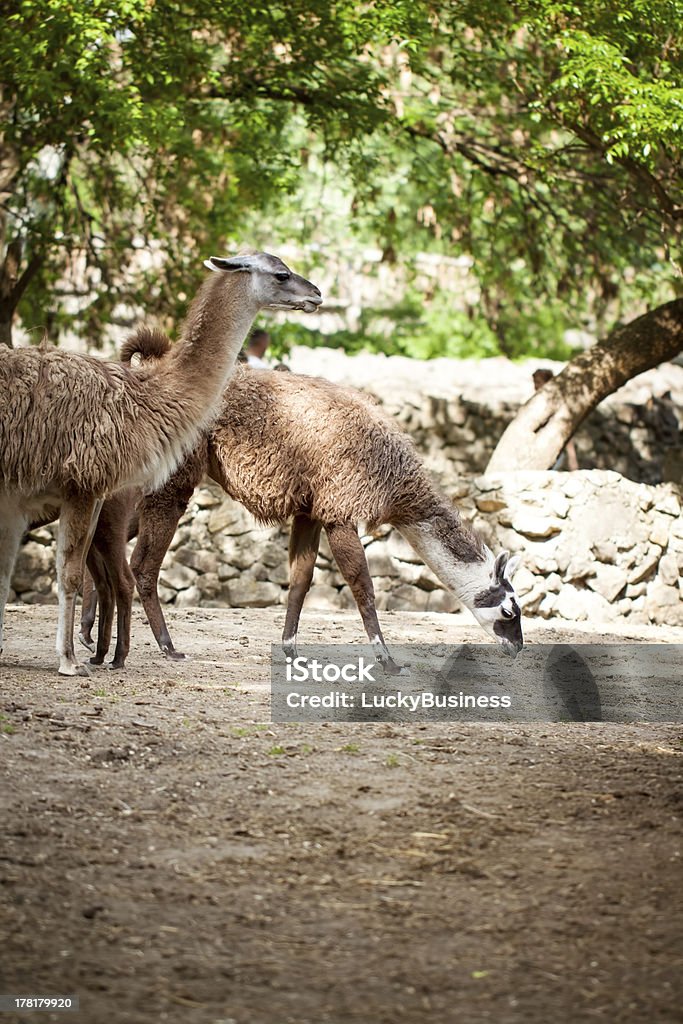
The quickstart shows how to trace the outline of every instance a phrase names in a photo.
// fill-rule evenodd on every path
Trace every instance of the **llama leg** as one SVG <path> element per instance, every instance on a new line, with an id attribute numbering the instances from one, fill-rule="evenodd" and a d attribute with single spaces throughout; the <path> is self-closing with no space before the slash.
<path id="1" fill-rule="evenodd" d="M 325 526 L 331 550 L 339 569 L 351 590 L 363 621 L 368 638 L 372 644 L 379 662 L 388 674 L 400 674 L 401 670 L 390 655 L 382 634 L 378 619 L 375 605 L 374 590 L 363 547 L 354 524 L 331 524 Z"/>
<path id="2" fill-rule="evenodd" d="M 94 550 L 98 540 L 96 535 L 87 557 L 87 565 L 92 575 L 97 596 L 97 604 L 99 608 L 99 616 L 96 648 L 93 656 L 90 660 L 91 664 L 102 665 L 110 648 L 113 626 L 115 602 L 114 593 L 114 585 L 112 580 L 110 567 L 101 550 Z"/>
<path id="3" fill-rule="evenodd" d="M 92 630 L 95 622 L 97 611 L 97 592 L 91 575 L 87 567 L 83 577 L 82 594 L 82 610 L 79 637 L 80 642 L 93 654 L 95 650 L 95 644 L 92 638 Z"/>
<path id="4" fill-rule="evenodd" d="M 59 610 L 59 621 L 57 635 L 57 651 L 59 658 L 59 673 L 65 675 L 88 675 L 87 667 L 77 662 L 74 649 L 74 632 L 75 604 L 85 565 L 85 557 L 93 536 L 102 502 L 85 495 L 62 502 L 57 544 L 57 567 Z"/>
<path id="5" fill-rule="evenodd" d="M 96 653 L 94 646 L 90 647 L 96 655 L 90 662 L 102 665 L 110 647 L 115 607 L 117 614 L 117 639 L 115 653 L 109 668 L 123 668 L 130 646 L 130 621 L 133 595 L 135 583 L 126 558 L 126 545 L 129 538 L 137 533 L 138 525 L 135 509 L 136 491 L 130 489 L 119 492 L 103 504 L 86 563 L 91 571 L 97 593 L 89 608 L 87 599 L 93 586 L 87 571 L 84 580 L 84 604 L 81 639 L 91 640 L 90 633 L 95 616 L 99 596 L 100 614 Z"/>
<path id="6" fill-rule="evenodd" d="M 110 648 L 115 608 L 117 616 L 117 640 L 113 660 L 108 667 L 115 669 L 123 668 L 130 648 L 130 625 L 132 604 L 135 582 L 126 558 L 126 546 L 129 524 L 126 506 L 121 502 L 112 515 L 112 500 L 102 512 L 88 558 L 88 565 L 91 569 L 96 586 L 100 609 L 96 654 L 90 662 L 102 665 Z"/>
<path id="7" fill-rule="evenodd" d="M 160 569 L 164 557 L 173 538 L 178 522 L 186 507 L 188 502 L 167 507 L 143 508 L 140 513 L 138 540 L 131 559 L 131 569 L 145 613 L 160 649 L 166 656 L 176 660 L 184 659 L 186 655 L 175 650 L 160 604 L 157 587 Z"/>
<path id="8" fill-rule="evenodd" d="M 22 536 L 27 526 L 27 519 L 15 511 L 3 510 L 3 516 L 0 522 L 0 655 L 3 650 L 3 634 L 4 612 L 9 592 L 12 574 Z"/>
<path id="9" fill-rule="evenodd" d="M 132 572 L 125 557 L 117 567 L 114 583 L 117 613 L 117 640 L 113 659 L 109 667 L 113 669 L 123 668 L 130 649 L 130 637 L 131 613 L 135 582 Z"/>
<path id="10" fill-rule="evenodd" d="M 319 544 L 322 524 L 304 515 L 296 515 L 292 523 L 289 546 L 290 584 L 282 643 L 285 654 L 291 657 L 296 657 L 296 641 L 299 621 L 304 599 L 311 585 Z"/>

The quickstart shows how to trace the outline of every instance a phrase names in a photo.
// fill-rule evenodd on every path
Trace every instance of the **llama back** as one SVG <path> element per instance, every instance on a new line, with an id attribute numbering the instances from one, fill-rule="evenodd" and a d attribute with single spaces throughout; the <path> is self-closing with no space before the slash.
<path id="1" fill-rule="evenodd" d="M 264 522 L 280 522 L 301 511 L 322 522 L 356 522 L 363 519 L 371 524 L 401 520 L 404 508 L 412 511 L 427 503 L 433 488 L 412 444 L 374 400 L 356 391 L 316 377 L 239 367 L 224 394 L 224 406 L 212 434 L 212 472 L 228 493 Z"/>

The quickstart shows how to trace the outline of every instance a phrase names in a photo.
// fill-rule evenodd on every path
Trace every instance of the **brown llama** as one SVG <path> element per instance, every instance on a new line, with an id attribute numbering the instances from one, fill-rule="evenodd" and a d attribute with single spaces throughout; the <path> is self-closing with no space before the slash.
<path id="1" fill-rule="evenodd" d="M 289 550 L 290 586 L 283 639 L 284 650 L 294 657 L 300 612 L 312 580 L 321 532 L 324 527 L 334 559 L 351 590 L 379 661 L 391 672 L 397 670 L 384 641 L 376 612 L 372 582 L 356 525 L 362 520 L 374 527 L 388 522 L 401 532 L 451 592 L 468 607 L 485 630 L 514 655 L 522 646 L 521 614 L 511 582 L 518 560 L 503 552 L 497 558 L 464 523 L 449 500 L 435 490 L 410 440 L 373 400 L 356 391 L 315 377 L 237 367 L 225 392 L 223 407 L 210 434 L 160 491 L 144 496 L 129 494 L 127 510 L 111 509 L 119 542 L 118 556 L 105 558 L 96 569 L 96 584 L 110 621 L 100 622 L 101 638 L 94 661 L 101 664 L 109 644 L 114 603 L 126 606 L 124 624 L 120 623 L 113 666 L 122 667 L 129 648 L 130 605 L 133 577 L 160 650 L 172 657 L 178 657 L 166 625 L 157 594 L 158 573 L 181 515 L 205 472 L 263 523 L 273 524 L 292 519 Z M 158 355 L 164 344 L 162 335 L 152 349 L 145 338 L 131 337 L 121 357 Z M 93 602 L 84 601 L 82 641 L 92 648 Z M 137 519 L 138 541 L 131 559 L 132 578 L 125 561 L 125 543 Z"/>
<path id="2" fill-rule="evenodd" d="M 228 375 L 256 314 L 264 307 L 315 310 L 321 301 L 320 291 L 268 253 L 230 258 L 213 257 L 204 263 L 214 274 L 203 284 L 191 307 L 178 344 L 163 359 L 150 361 L 139 369 L 55 349 L 35 348 L 12 350 L 0 345 L 0 653 L 3 645 L 2 627 L 10 579 L 22 535 L 30 522 L 60 518 L 57 548 L 59 612 L 57 647 L 60 674 L 72 675 L 88 673 L 75 657 L 73 638 L 75 603 L 84 563 L 103 500 L 124 486 L 160 488 L 214 419 Z"/>

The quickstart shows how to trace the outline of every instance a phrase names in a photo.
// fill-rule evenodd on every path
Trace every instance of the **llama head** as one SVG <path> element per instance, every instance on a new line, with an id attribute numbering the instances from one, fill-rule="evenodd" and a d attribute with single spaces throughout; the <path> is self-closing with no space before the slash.
<path id="1" fill-rule="evenodd" d="M 264 252 L 232 257 L 211 257 L 204 261 L 204 265 L 214 272 L 231 274 L 238 273 L 249 275 L 249 284 L 253 299 L 259 308 L 298 310 L 306 312 L 314 312 L 322 301 L 321 293 L 316 286 L 301 276 L 296 274 L 279 258 Z"/>
<path id="2" fill-rule="evenodd" d="M 505 652 L 515 658 L 523 646 L 523 636 L 521 622 L 521 610 L 511 580 L 521 561 L 521 556 L 510 556 L 508 551 L 502 551 L 493 561 L 487 586 L 476 594 L 470 608 L 476 619 L 485 630 L 502 645 Z"/>

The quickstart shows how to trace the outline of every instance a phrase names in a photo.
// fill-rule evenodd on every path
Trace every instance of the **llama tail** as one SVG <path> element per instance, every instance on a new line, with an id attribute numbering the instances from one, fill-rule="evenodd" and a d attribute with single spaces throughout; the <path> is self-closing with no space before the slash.
<path id="1" fill-rule="evenodd" d="M 171 342 L 161 329 L 144 326 L 139 326 L 123 343 L 120 350 L 120 361 L 127 364 L 131 363 L 134 356 L 139 356 L 140 361 L 162 358 L 171 349 Z"/>

